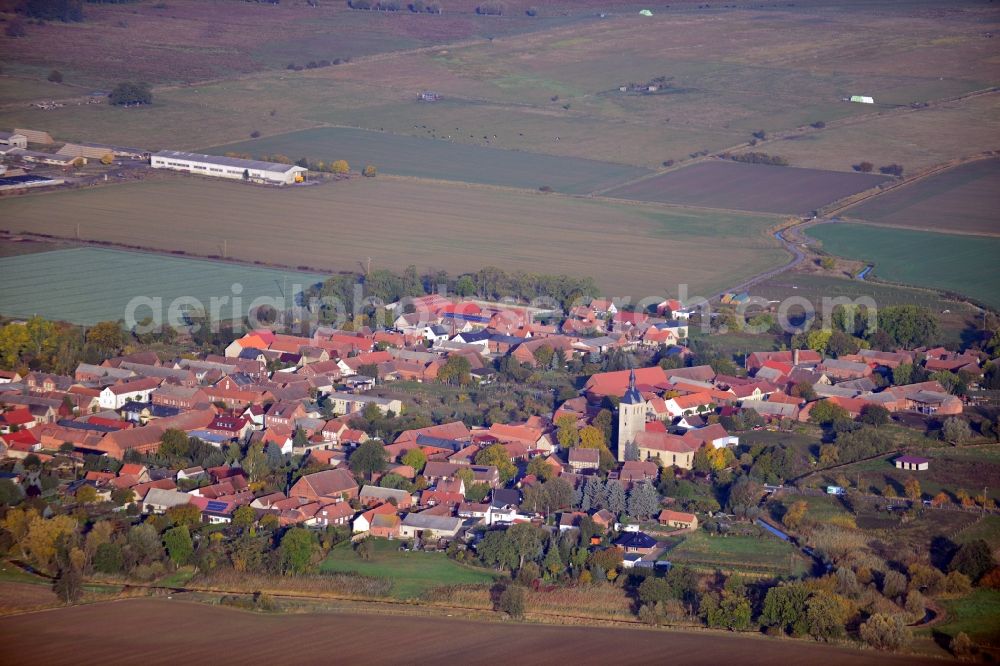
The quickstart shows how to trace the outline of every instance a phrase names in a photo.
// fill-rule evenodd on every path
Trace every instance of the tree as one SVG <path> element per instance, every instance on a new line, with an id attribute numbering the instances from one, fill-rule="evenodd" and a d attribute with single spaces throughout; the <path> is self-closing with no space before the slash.
<path id="1" fill-rule="evenodd" d="M 526 608 L 526 596 L 524 588 L 516 585 L 507 585 L 499 596 L 498 609 L 515 619 L 523 619 Z"/>
<path id="2" fill-rule="evenodd" d="M 92 562 L 93 566 L 95 570 L 102 573 L 113 574 L 120 573 L 123 568 L 123 558 L 121 546 L 115 543 L 108 542 L 98 545 L 95 551 Z"/>
<path id="3" fill-rule="evenodd" d="M 402 458 L 402 463 L 413 468 L 416 473 L 420 473 L 426 464 L 427 460 L 426 454 L 420 448 L 414 448 L 407 451 Z"/>
<path id="4" fill-rule="evenodd" d="M 633 485 L 628 494 L 628 500 L 627 504 L 628 514 L 636 518 L 646 518 L 657 512 L 660 498 L 658 493 L 648 481 L 644 481 Z"/>
<path id="5" fill-rule="evenodd" d="M 497 467 L 500 475 L 501 481 L 505 484 L 515 477 L 517 473 L 517 467 L 513 464 L 507 451 L 501 444 L 494 444 L 478 452 L 475 458 L 476 465 L 491 465 Z"/>
<path id="6" fill-rule="evenodd" d="M 279 549 L 279 557 L 282 571 L 287 574 L 303 574 L 310 569 L 313 557 L 318 549 L 318 545 L 316 535 L 308 529 L 294 527 L 287 530 L 281 539 Z"/>
<path id="7" fill-rule="evenodd" d="M 624 457 L 625 461 L 638 461 L 641 456 L 638 446 L 634 441 L 630 441 L 625 444 Z"/>
<path id="8" fill-rule="evenodd" d="M 702 602 L 702 612 L 709 627 L 718 628 L 724 628 L 734 631 L 744 631 L 750 628 L 751 610 L 750 602 L 744 595 L 734 591 L 724 590 L 721 595 L 713 592 L 704 594 Z"/>
<path id="9" fill-rule="evenodd" d="M 264 452 L 262 442 L 256 442 L 250 446 L 242 462 L 242 468 L 249 474 L 249 479 L 253 482 L 261 481 L 267 476 L 270 471 L 267 458 Z"/>
<path id="10" fill-rule="evenodd" d="M 828 425 L 835 422 L 840 421 L 850 420 L 850 416 L 846 409 L 835 403 L 827 400 L 823 400 L 814 404 L 809 414 L 809 421 L 822 425 Z"/>
<path id="11" fill-rule="evenodd" d="M 86 339 L 87 344 L 95 349 L 98 354 L 105 357 L 113 356 L 118 354 L 124 346 L 125 338 L 123 329 L 118 322 L 106 321 L 97 323 L 87 332 Z"/>
<path id="12" fill-rule="evenodd" d="M 957 550 L 948 565 L 949 571 L 957 571 L 967 576 L 971 581 L 976 582 L 997 565 L 989 546 L 985 540 L 977 539 L 964 544 Z"/>
<path id="13" fill-rule="evenodd" d="M 186 526 L 190 529 L 195 529 L 202 523 L 202 516 L 201 511 L 198 506 L 189 503 L 171 507 L 166 511 L 165 516 L 173 526 Z"/>
<path id="14" fill-rule="evenodd" d="M 234 529 L 242 531 L 251 531 L 256 519 L 256 515 L 253 509 L 247 504 L 236 509 L 233 514 L 231 525 Z"/>
<path id="15" fill-rule="evenodd" d="M 808 627 L 808 632 L 814 639 L 827 641 L 842 636 L 845 631 L 844 626 L 852 609 L 850 602 L 846 599 L 837 594 L 823 590 L 819 590 L 808 599 L 806 606 L 806 623 Z"/>
<path id="16" fill-rule="evenodd" d="M 797 636 L 805 634 L 808 629 L 805 610 L 809 591 L 802 583 L 794 582 L 772 587 L 767 591 L 759 620 L 762 625 L 777 628 L 786 633 Z"/>
<path id="17" fill-rule="evenodd" d="M 565 571 L 565 566 L 560 555 L 558 547 L 552 542 L 549 547 L 543 562 L 544 569 L 550 576 L 555 577 Z"/>
<path id="18" fill-rule="evenodd" d="M 789 507 L 782 519 L 783 524 L 791 530 L 796 530 L 800 527 L 808 509 L 808 503 L 802 500 L 796 502 Z"/>
<path id="19" fill-rule="evenodd" d="M 182 566 L 189 561 L 194 551 L 193 542 L 187 525 L 183 525 L 169 530 L 164 534 L 164 542 L 168 555 L 175 565 Z"/>
<path id="20" fill-rule="evenodd" d="M 889 347 L 910 349 L 921 346 L 931 345 L 938 336 L 938 324 L 936 318 L 928 309 L 912 305 L 884 306 L 878 310 L 877 319 L 878 331 L 884 334 Z"/>
<path id="21" fill-rule="evenodd" d="M 369 479 L 376 473 L 384 470 L 388 461 L 388 455 L 382 443 L 376 440 L 368 440 L 360 445 L 351 455 L 349 460 L 351 470 L 357 474 Z"/>
<path id="22" fill-rule="evenodd" d="M 545 458 L 541 456 L 536 456 L 529 461 L 526 470 L 526 474 L 533 475 L 541 481 L 547 481 L 555 476 L 556 470 L 546 462 Z"/>
<path id="23" fill-rule="evenodd" d="M 165 431 L 161 439 L 160 447 L 158 452 L 162 455 L 171 458 L 186 458 L 189 453 L 189 438 L 187 433 L 183 430 L 171 428 Z"/>
<path id="24" fill-rule="evenodd" d="M 605 506 L 611 513 L 617 516 L 623 513 L 626 508 L 626 498 L 624 488 L 618 480 L 612 479 L 606 483 L 605 487 L 606 497 L 607 497 Z"/>
<path id="25" fill-rule="evenodd" d="M 580 506 L 582 511 L 587 512 L 601 507 L 604 504 L 601 498 L 603 491 L 601 484 L 597 477 L 593 476 L 589 476 L 584 483 L 581 497 Z"/>
<path id="26" fill-rule="evenodd" d="M 347 161 L 342 159 L 333 161 L 330 166 L 331 171 L 336 174 L 345 174 L 349 173 L 350 169 L 349 165 Z"/>
<path id="27" fill-rule="evenodd" d="M 920 501 L 922 495 L 921 487 L 919 482 L 916 478 L 912 477 L 905 481 L 904 486 L 904 491 L 907 498 L 914 502 Z"/>
<path id="28" fill-rule="evenodd" d="M 941 433 L 942 439 L 954 445 L 960 444 L 971 438 L 971 428 L 966 420 L 958 417 L 949 417 L 944 423 Z"/>
<path id="29" fill-rule="evenodd" d="M 897 651 L 907 646 L 912 639 L 912 633 L 902 617 L 898 615 L 888 615 L 881 613 L 875 613 L 865 622 L 860 625 L 859 634 L 864 642 L 875 649 L 890 651 Z"/>
<path id="30" fill-rule="evenodd" d="M 48 570 L 56 555 L 58 546 L 63 539 L 67 539 L 76 532 L 78 526 L 76 520 L 64 514 L 47 519 L 43 518 L 33 511 L 25 514 L 27 523 L 24 535 L 20 542 L 20 547 L 23 554 L 39 569 Z M 15 531 L 5 525 L 6 529 L 16 535 Z"/>
<path id="31" fill-rule="evenodd" d="M 471 379 L 471 364 L 469 360 L 466 356 L 458 354 L 451 354 L 438 372 L 437 379 L 445 383 L 464 386 L 470 383 Z"/>
<path id="32" fill-rule="evenodd" d="M 117 85 L 112 91 L 109 96 L 110 103 L 113 105 L 124 106 L 144 105 L 152 103 L 153 95 L 149 85 L 145 83 L 123 82 Z"/>
<path id="33" fill-rule="evenodd" d="M 63 83 L 63 76 L 61 72 L 57 70 L 52 70 L 49 74 L 47 78 L 49 82 L 59 83 Z"/>
<path id="34" fill-rule="evenodd" d="M 506 531 L 506 538 L 513 552 L 518 559 L 518 568 L 524 565 L 525 560 L 535 560 L 540 556 L 542 549 L 542 533 L 540 529 L 529 523 L 519 523 L 510 527 Z"/>
<path id="35" fill-rule="evenodd" d="M 557 441 L 562 449 L 568 449 L 576 446 L 580 441 L 580 432 L 576 424 L 576 419 L 571 415 L 563 415 L 556 420 L 557 432 Z"/>
<path id="36" fill-rule="evenodd" d="M 592 425 L 588 425 L 579 430 L 579 445 L 581 448 L 600 449 L 606 448 L 606 443 L 604 433 L 598 428 Z"/>
<path id="37" fill-rule="evenodd" d="M 53 590 L 61 601 L 67 604 L 78 602 L 83 594 L 83 578 L 79 570 L 71 564 L 68 563 L 59 567 L 58 572 L 53 582 Z"/>
<path id="38" fill-rule="evenodd" d="M 91 504 L 97 501 L 97 492 L 95 487 L 91 485 L 83 485 L 76 491 L 75 498 L 76 502 L 80 504 Z"/>
<path id="39" fill-rule="evenodd" d="M 369 164 L 364 167 L 362 174 L 365 177 L 372 178 L 376 177 L 377 173 L 375 166 Z"/>
<path id="40" fill-rule="evenodd" d="M 876 427 L 884 425 L 891 420 L 890 412 L 883 406 L 875 404 L 867 404 L 862 407 L 860 419 L 862 423 Z"/>

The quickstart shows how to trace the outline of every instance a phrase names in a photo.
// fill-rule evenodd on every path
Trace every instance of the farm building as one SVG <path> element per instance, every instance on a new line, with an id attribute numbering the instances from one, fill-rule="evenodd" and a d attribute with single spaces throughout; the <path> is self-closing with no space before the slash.
<path id="1" fill-rule="evenodd" d="M 903 455 L 894 460 L 895 468 L 913 471 L 924 471 L 929 469 L 929 459 L 921 457 L 909 455 Z"/>
<path id="2" fill-rule="evenodd" d="M 26 139 L 28 143 L 45 144 L 50 144 L 54 143 L 54 140 L 50 134 L 44 131 L 19 128 L 15 128 L 14 131 L 15 134 L 23 135 Z"/>
<path id="3" fill-rule="evenodd" d="M 281 185 L 302 182 L 307 169 L 300 166 L 253 160 L 173 151 L 161 151 L 152 155 L 150 164 L 153 168 L 168 169 L 209 176 Z"/>
<path id="4" fill-rule="evenodd" d="M 850 101 L 855 103 L 874 104 L 874 99 L 870 96 L 853 95 L 850 97 Z"/>
<path id="5" fill-rule="evenodd" d="M 0 146 L 27 149 L 27 138 L 23 134 L 0 131 Z"/>
<path id="6" fill-rule="evenodd" d="M 99 160 L 108 155 L 117 158 L 121 157 L 133 159 L 143 159 L 149 156 L 149 152 L 141 149 L 120 147 L 93 143 L 65 143 L 57 152 L 58 155 L 76 156 Z"/>
<path id="7" fill-rule="evenodd" d="M 88 161 L 85 157 L 61 155 L 20 149 L 14 149 L 6 154 L 19 158 L 23 161 L 33 163 L 64 167 L 79 166 L 85 165 Z"/>

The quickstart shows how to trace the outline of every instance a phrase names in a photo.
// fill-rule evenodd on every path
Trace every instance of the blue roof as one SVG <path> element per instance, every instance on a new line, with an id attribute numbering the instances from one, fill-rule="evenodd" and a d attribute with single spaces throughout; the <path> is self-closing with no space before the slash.
<path id="1" fill-rule="evenodd" d="M 452 312 L 445 312 L 442 316 L 443 319 L 452 319 L 458 321 L 464 321 L 476 323 L 481 323 L 485 324 L 490 322 L 491 318 L 479 315 L 475 315 Z"/>
<path id="2" fill-rule="evenodd" d="M 654 547 L 658 544 L 656 540 L 643 532 L 626 532 L 615 541 L 615 545 L 625 548 L 641 548 L 645 549 Z"/>
<path id="3" fill-rule="evenodd" d="M 225 512 L 228 507 L 227 503 L 222 501 L 210 500 L 206 505 L 206 511 L 217 512 Z"/>
<path id="4" fill-rule="evenodd" d="M 64 419 L 57 422 L 57 424 L 63 427 L 80 430 L 87 430 L 106 433 L 117 431 L 119 429 L 113 427 L 76 421 L 68 419 Z"/>
<path id="5" fill-rule="evenodd" d="M 451 439 L 434 437 L 422 434 L 418 434 L 415 441 L 419 446 L 432 446 L 445 449 L 449 449 L 453 451 L 458 451 L 466 446 L 466 443 Z"/>

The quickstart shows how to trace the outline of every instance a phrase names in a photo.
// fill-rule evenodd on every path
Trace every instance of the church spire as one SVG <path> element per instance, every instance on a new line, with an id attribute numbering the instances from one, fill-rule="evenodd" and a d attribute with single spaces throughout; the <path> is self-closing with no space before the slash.
<path id="1" fill-rule="evenodd" d="M 634 368 L 630 370 L 630 371 L 628 388 L 621 402 L 625 404 L 636 404 L 643 403 L 644 400 L 641 394 L 636 387 L 636 380 Z"/>

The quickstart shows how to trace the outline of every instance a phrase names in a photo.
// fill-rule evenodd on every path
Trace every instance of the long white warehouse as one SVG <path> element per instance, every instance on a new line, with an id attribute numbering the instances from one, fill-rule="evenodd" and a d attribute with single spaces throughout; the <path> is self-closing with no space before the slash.
<path id="1" fill-rule="evenodd" d="M 151 155 L 150 163 L 153 168 L 174 170 L 210 176 L 282 185 L 303 182 L 307 170 L 301 166 L 261 161 L 174 151 L 161 151 Z"/>

